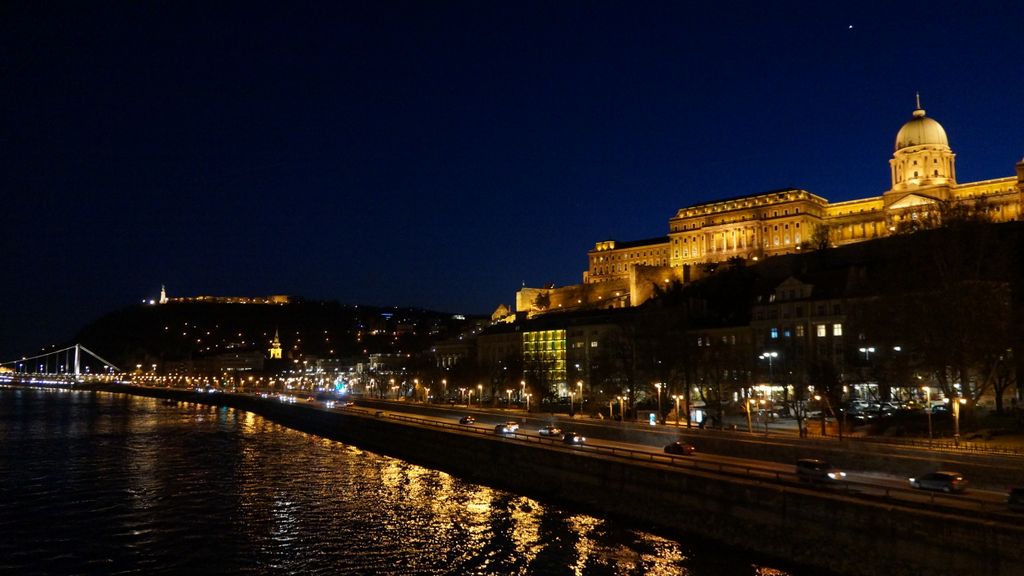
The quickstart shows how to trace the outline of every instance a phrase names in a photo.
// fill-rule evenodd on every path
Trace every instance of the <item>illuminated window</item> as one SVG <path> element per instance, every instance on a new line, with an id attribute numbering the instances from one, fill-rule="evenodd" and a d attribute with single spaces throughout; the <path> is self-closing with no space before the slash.
<path id="1" fill-rule="evenodd" d="M 840 323 L 837 323 L 833 324 L 833 336 L 842 336 L 842 324 Z"/>
<path id="2" fill-rule="evenodd" d="M 772 327 L 770 330 L 770 337 L 773 339 L 777 339 L 779 335 L 778 328 Z"/>
<path id="3" fill-rule="evenodd" d="M 591 341 L 590 345 L 593 349 L 594 348 L 598 347 L 598 341 Z"/>
<path id="4" fill-rule="evenodd" d="M 817 338 L 818 337 L 825 337 L 826 335 L 826 325 L 822 324 L 818 324 L 820 325 L 816 325 Z"/>
<path id="5" fill-rule="evenodd" d="M 804 337 L 804 326 L 802 325 L 797 325 L 795 328 L 796 336 L 799 337 Z"/>

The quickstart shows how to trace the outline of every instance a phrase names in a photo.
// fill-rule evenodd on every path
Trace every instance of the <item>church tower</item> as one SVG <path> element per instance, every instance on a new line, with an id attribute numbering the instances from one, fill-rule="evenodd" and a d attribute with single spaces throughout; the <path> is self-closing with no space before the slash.
<path id="1" fill-rule="evenodd" d="M 275 335 L 270 347 L 269 352 L 270 359 L 282 359 L 282 350 L 281 343 L 279 337 L 279 333 L 278 329 L 275 329 Z"/>
<path id="2" fill-rule="evenodd" d="M 165 304 L 169 301 L 168 300 L 166 293 L 165 285 L 162 285 L 161 288 L 159 302 L 161 304 Z"/>
<path id="3" fill-rule="evenodd" d="M 891 192 L 906 192 L 931 187 L 956 187 L 954 159 L 955 155 L 949 146 L 945 131 L 939 123 L 926 115 L 925 110 L 921 108 L 919 95 L 917 95 L 917 105 L 911 120 L 905 123 L 896 136 L 894 156 L 890 161 L 892 183 Z M 936 189 L 936 195 L 943 200 L 946 193 Z"/>

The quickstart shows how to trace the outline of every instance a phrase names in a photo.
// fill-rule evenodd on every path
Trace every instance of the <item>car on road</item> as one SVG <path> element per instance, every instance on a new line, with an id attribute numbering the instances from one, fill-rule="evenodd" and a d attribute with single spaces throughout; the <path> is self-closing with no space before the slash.
<path id="1" fill-rule="evenodd" d="M 846 473 L 840 470 L 825 460 L 809 458 L 806 458 L 797 460 L 795 470 L 798 479 L 803 482 L 825 482 L 838 481 L 842 480 L 846 477 Z"/>
<path id="2" fill-rule="evenodd" d="M 1008 508 L 1012 511 L 1019 512 L 1024 512 L 1024 488 L 1018 487 L 1014 487 L 1009 490 L 1007 501 Z"/>
<path id="3" fill-rule="evenodd" d="M 474 417 L 470 415 L 467 415 L 460 418 L 459 423 L 462 424 L 472 424 L 476 421 Z"/>
<path id="4" fill-rule="evenodd" d="M 668 454 L 683 455 L 692 455 L 695 451 L 695 447 L 691 444 L 685 443 L 680 441 L 676 441 L 670 444 L 669 444 L 664 447 L 664 452 Z"/>
<path id="5" fill-rule="evenodd" d="M 962 492 L 966 489 L 968 482 L 960 473 L 952 471 L 936 471 L 917 477 L 913 477 L 909 478 L 909 482 L 912 487 L 920 489 L 941 491 L 949 493 L 954 492 Z"/>
<path id="6" fill-rule="evenodd" d="M 580 445 L 586 443 L 586 438 L 576 432 L 565 432 L 562 436 L 563 443 L 574 445 Z"/>
<path id="7" fill-rule="evenodd" d="M 508 434 L 516 432 L 518 428 L 518 424 L 506 422 L 496 425 L 494 429 L 495 433 L 500 434 Z"/>
<path id="8" fill-rule="evenodd" d="M 552 425 L 542 427 L 538 431 L 539 436 L 551 436 L 551 437 L 560 435 L 562 433 L 561 429 Z"/>

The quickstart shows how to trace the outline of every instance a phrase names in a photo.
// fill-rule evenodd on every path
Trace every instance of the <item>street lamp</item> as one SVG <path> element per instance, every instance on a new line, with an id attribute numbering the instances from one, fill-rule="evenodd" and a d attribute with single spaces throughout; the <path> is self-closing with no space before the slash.
<path id="1" fill-rule="evenodd" d="M 824 400 L 825 407 L 819 406 L 821 409 L 821 428 L 823 438 L 826 434 L 826 415 L 825 408 L 828 408 L 828 410 L 833 412 L 830 403 L 827 396 L 815 395 L 814 398 L 815 400 L 820 402 Z"/>
<path id="2" fill-rule="evenodd" d="M 569 394 L 570 404 L 569 409 L 570 417 L 573 413 L 573 400 L 574 392 L 570 389 L 568 393 Z"/>
<path id="3" fill-rule="evenodd" d="M 932 410 L 930 396 L 930 387 L 926 386 L 922 388 L 922 389 L 926 396 L 926 409 L 928 420 L 928 424 L 929 446 L 931 446 L 932 441 L 933 437 L 932 416 Z"/>
<path id="4" fill-rule="evenodd" d="M 681 395 L 672 395 L 672 397 L 675 401 L 676 415 L 676 427 L 679 428 L 680 426 L 680 405 Z"/>
<path id="5" fill-rule="evenodd" d="M 478 384 L 478 394 L 479 398 L 478 403 L 480 408 L 482 408 L 482 397 L 483 399 L 482 390 L 482 384 Z"/>
<path id="6" fill-rule="evenodd" d="M 748 428 L 748 433 L 752 433 L 752 428 L 751 407 L 756 404 L 756 400 L 753 398 L 749 398 L 747 402 L 745 403 L 747 420 Z"/>
<path id="7" fill-rule="evenodd" d="M 625 422 L 624 401 L 625 397 L 621 396 L 617 396 L 620 404 L 620 417 L 622 422 Z"/>
<path id="8" fill-rule="evenodd" d="M 662 383 L 656 383 L 655 385 L 657 393 L 658 416 L 657 420 L 660 424 L 662 421 L 662 414 L 661 397 L 661 393 Z"/>
<path id="9" fill-rule="evenodd" d="M 446 387 L 447 383 L 446 379 L 442 379 L 442 393 L 441 397 L 443 402 L 446 398 Z"/>
<path id="10" fill-rule="evenodd" d="M 531 394 L 527 393 L 528 394 L 524 394 L 524 395 L 526 399 L 526 410 L 527 414 L 529 413 L 530 409 L 530 400 Z"/>
<path id="11" fill-rule="evenodd" d="M 960 437 L 959 430 L 959 417 L 960 405 L 966 403 L 966 399 L 962 398 L 954 398 L 952 404 L 952 411 L 954 419 L 954 442 L 956 446 L 959 446 L 959 441 Z M 951 402 L 948 398 L 944 401 Z"/>
<path id="12" fill-rule="evenodd" d="M 579 390 L 580 406 L 580 410 L 582 414 L 583 411 L 583 402 L 584 398 L 583 393 L 583 382 L 584 381 L 580 380 L 577 382 L 577 386 Z"/>
<path id="13" fill-rule="evenodd" d="M 467 391 L 467 409 L 471 407 L 472 388 L 468 388 Z"/>
<path id="14" fill-rule="evenodd" d="M 510 410 L 511 408 L 511 397 L 512 389 L 507 389 L 507 394 L 508 398 L 507 405 L 507 409 Z"/>
<path id="15" fill-rule="evenodd" d="M 767 359 L 769 366 L 769 388 L 771 389 L 773 386 L 773 360 L 778 357 L 778 352 L 772 351 L 762 353 L 759 357 L 761 359 Z"/>

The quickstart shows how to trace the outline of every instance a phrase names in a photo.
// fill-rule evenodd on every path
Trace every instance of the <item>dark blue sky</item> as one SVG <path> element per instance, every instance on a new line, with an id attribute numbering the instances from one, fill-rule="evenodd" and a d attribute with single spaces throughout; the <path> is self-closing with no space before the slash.
<path id="1" fill-rule="evenodd" d="M 489 313 L 522 285 L 578 283 L 594 241 L 662 236 L 674 210 L 692 203 L 795 185 L 835 201 L 879 194 L 887 187 L 894 136 L 913 109 L 914 91 L 949 134 L 960 182 L 1007 176 L 1024 153 L 1024 44 L 1018 32 L 1024 11 L 1017 2 L 434 2 L 134 2 L 29 2 L 0 5 L 0 80 L 3 222 L 0 228 L 0 360 L 70 338 L 79 327 L 103 313 L 156 295 L 163 282 L 171 295 L 255 295 L 285 293 L 352 303 L 420 306 L 455 312 Z"/>

